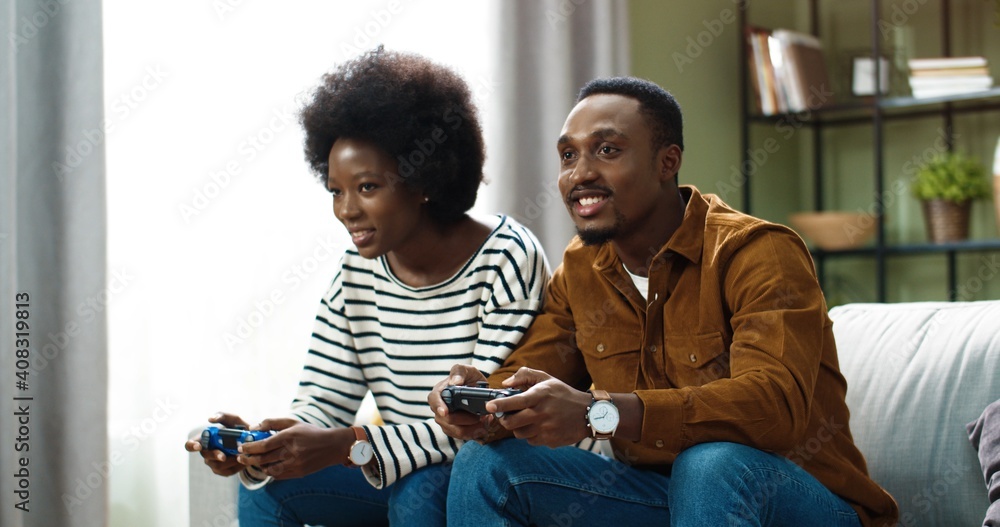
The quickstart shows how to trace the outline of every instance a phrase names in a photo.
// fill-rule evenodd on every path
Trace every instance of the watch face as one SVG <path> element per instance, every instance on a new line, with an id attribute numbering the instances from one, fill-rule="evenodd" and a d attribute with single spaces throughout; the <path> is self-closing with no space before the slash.
<path id="1" fill-rule="evenodd" d="M 352 462 L 356 465 L 363 465 L 368 463 L 371 459 L 373 454 L 373 450 L 370 443 L 366 441 L 357 441 L 352 445 L 349 456 Z"/>
<path id="2" fill-rule="evenodd" d="M 588 414 L 588 419 L 591 426 L 597 433 L 607 434 L 613 432 L 617 427 L 619 423 L 619 413 L 617 407 L 610 401 L 603 400 L 594 402 Z"/>

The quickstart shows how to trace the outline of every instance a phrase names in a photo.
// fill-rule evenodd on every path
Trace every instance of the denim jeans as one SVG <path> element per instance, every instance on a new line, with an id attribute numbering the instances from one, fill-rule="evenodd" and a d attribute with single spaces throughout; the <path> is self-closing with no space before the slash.
<path id="1" fill-rule="evenodd" d="M 784 457 L 734 443 L 706 443 L 689 448 L 679 455 L 672 467 L 662 472 L 632 467 L 612 459 L 573 447 L 555 448 L 533 447 L 521 440 L 509 439 L 488 445 L 467 442 L 455 458 L 447 504 L 449 526 L 489 527 L 533 524 L 542 527 L 639 525 L 660 526 L 800 526 L 810 525 L 859 527 L 860 522 L 854 510 L 801 468 Z"/>
<path id="2" fill-rule="evenodd" d="M 444 509 L 451 467 L 449 463 L 432 465 L 416 471 L 397 481 L 386 489 L 377 490 L 368 483 L 360 469 L 336 465 L 298 479 L 272 481 L 263 488 L 251 491 L 241 486 L 239 493 L 239 521 L 241 527 L 322 525 L 327 527 L 342 526 L 445 526 Z"/>

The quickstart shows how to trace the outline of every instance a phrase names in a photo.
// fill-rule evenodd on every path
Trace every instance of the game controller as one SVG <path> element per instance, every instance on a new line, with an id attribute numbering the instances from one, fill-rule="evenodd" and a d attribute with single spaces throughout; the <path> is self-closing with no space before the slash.
<path id="1" fill-rule="evenodd" d="M 245 427 L 227 428 L 222 428 L 211 426 L 205 429 L 202 433 L 200 442 L 203 450 L 220 450 L 229 455 L 238 455 L 237 447 L 241 444 L 265 439 L 273 435 L 270 431 L 247 431 Z"/>
<path id="2" fill-rule="evenodd" d="M 496 399 L 520 394 L 522 390 L 514 389 L 490 389 L 487 382 L 479 381 L 475 387 L 465 386 L 448 386 L 442 389 L 441 394 L 442 399 L 446 404 L 450 411 L 459 410 L 467 411 L 476 415 L 483 415 L 487 413 L 485 406 L 488 401 Z M 495 412 L 495 417 L 500 418 L 504 416 L 504 412 Z"/>

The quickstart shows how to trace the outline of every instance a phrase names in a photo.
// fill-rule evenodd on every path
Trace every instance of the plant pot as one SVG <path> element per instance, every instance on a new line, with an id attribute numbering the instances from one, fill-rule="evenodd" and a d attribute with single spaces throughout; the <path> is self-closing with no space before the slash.
<path id="1" fill-rule="evenodd" d="M 940 199 L 922 201 L 928 237 L 932 243 L 945 243 L 966 240 L 968 236 L 971 207 L 971 200 L 957 203 Z"/>

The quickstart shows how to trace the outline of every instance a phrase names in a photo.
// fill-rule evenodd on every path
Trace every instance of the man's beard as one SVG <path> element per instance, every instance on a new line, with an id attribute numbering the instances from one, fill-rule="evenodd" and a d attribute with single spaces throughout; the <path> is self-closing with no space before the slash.
<path id="1" fill-rule="evenodd" d="M 577 234 L 585 246 L 602 245 L 614 239 L 620 232 L 625 222 L 625 218 L 621 212 L 616 210 L 615 213 L 615 222 L 612 226 L 604 228 L 586 228 L 582 229 L 577 226 Z"/>

